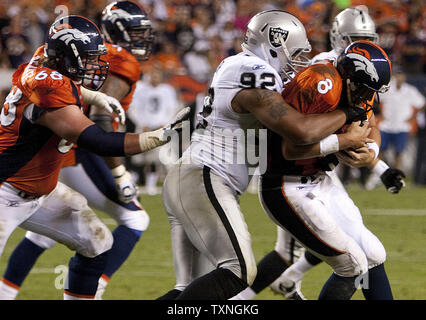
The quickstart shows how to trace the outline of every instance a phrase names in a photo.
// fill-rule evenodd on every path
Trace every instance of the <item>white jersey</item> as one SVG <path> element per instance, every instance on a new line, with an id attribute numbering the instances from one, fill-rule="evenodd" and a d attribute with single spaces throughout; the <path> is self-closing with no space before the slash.
<path id="1" fill-rule="evenodd" d="M 318 54 L 312 58 L 312 62 L 313 64 L 323 60 L 329 60 L 333 62 L 336 60 L 339 55 L 333 48 L 331 51 L 326 52 L 322 52 Z"/>
<path id="2" fill-rule="evenodd" d="M 134 122 L 138 131 L 146 126 L 150 130 L 154 130 L 167 124 L 173 117 L 175 115 L 178 108 L 178 101 L 175 89 L 170 84 L 160 84 L 155 87 L 146 82 L 138 81 L 134 93 L 132 102 L 128 111 L 129 118 Z"/>
<path id="3" fill-rule="evenodd" d="M 185 153 L 184 157 L 190 156 L 193 163 L 205 165 L 228 182 L 231 187 L 241 194 L 247 187 L 249 180 L 249 167 L 256 167 L 258 163 L 252 163 L 248 151 L 252 152 L 257 149 L 254 137 L 255 130 L 262 127 L 259 121 L 250 113 L 243 114 L 235 112 L 231 105 L 232 100 L 240 90 L 250 88 L 262 88 L 276 91 L 281 93 L 283 85 L 280 77 L 276 70 L 264 61 L 256 56 L 244 53 L 239 54 L 226 58 L 218 67 L 214 75 L 209 91 L 209 95 L 205 98 L 203 111 L 198 117 L 199 123 L 191 138 L 191 145 Z"/>

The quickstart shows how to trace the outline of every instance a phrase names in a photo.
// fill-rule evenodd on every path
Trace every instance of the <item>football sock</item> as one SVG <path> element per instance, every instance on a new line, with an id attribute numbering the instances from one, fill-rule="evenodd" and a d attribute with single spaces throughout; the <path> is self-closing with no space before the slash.
<path id="1" fill-rule="evenodd" d="M 284 271 L 288 266 L 288 265 L 275 250 L 269 253 L 258 263 L 257 268 L 257 275 L 251 287 L 254 292 L 258 293 L 268 286 L 278 278 Z"/>
<path id="2" fill-rule="evenodd" d="M 95 296 L 99 279 L 107 263 L 109 250 L 93 258 L 85 257 L 78 253 L 69 260 L 69 268 L 64 295 L 64 299 L 93 299 Z"/>
<path id="3" fill-rule="evenodd" d="M 352 277 L 343 277 L 333 273 L 324 285 L 320 293 L 318 300 L 348 300 L 352 297 L 356 290 L 355 285 L 356 276 Z"/>
<path id="4" fill-rule="evenodd" d="M 246 289 L 240 292 L 240 293 L 233 297 L 228 300 L 250 300 L 254 299 L 254 298 L 257 294 L 251 287 L 247 287 Z"/>
<path id="5" fill-rule="evenodd" d="M 301 280 L 306 272 L 311 269 L 315 265 L 310 263 L 311 259 L 311 256 L 317 259 L 315 262 L 317 261 L 321 262 L 321 260 L 320 260 L 311 254 L 309 254 L 307 258 L 306 253 L 308 253 L 309 252 L 305 252 L 305 254 L 300 257 L 297 261 L 284 271 L 283 277 L 284 279 L 283 281 L 285 286 L 289 287 L 293 284 L 291 283 L 286 283 L 286 279 L 290 280 L 295 283 Z"/>
<path id="6" fill-rule="evenodd" d="M 109 281 L 111 276 L 117 271 L 128 257 L 133 249 L 135 245 L 140 238 L 143 232 L 142 231 L 129 228 L 123 225 L 119 225 L 113 232 L 113 238 L 114 240 L 112 248 L 110 250 L 106 267 L 102 275 L 99 279 L 98 287 L 95 298 L 97 300 L 101 300 Z"/>
<path id="7" fill-rule="evenodd" d="M 14 300 L 16 297 L 19 291 L 19 286 L 14 285 L 14 284 L 7 281 L 7 280 L 3 278 L 0 282 L 0 300 Z"/>
<path id="8" fill-rule="evenodd" d="M 231 271 L 223 268 L 218 268 L 203 276 L 196 279 L 190 284 L 186 288 L 175 300 L 226 300 L 234 296 L 246 288 L 248 285 Z"/>
<path id="9" fill-rule="evenodd" d="M 368 272 L 368 288 L 362 288 L 362 291 L 366 300 L 393 300 L 393 296 L 391 288 L 384 267 L 384 263 L 372 268 Z"/>
<path id="10" fill-rule="evenodd" d="M 177 297 L 182 291 L 177 289 L 173 289 L 171 290 L 162 296 L 156 299 L 157 300 L 175 300 Z"/>
<path id="11" fill-rule="evenodd" d="M 3 277 L 5 279 L 10 283 L 14 284 L 18 288 L 20 287 L 32 268 L 39 256 L 43 253 L 45 249 L 37 245 L 30 240 L 25 237 L 17 246 L 12 253 L 9 259 L 8 263 L 7 268 Z"/>
<path id="12" fill-rule="evenodd" d="M 128 257 L 141 236 L 142 235 L 142 231 L 137 230 L 129 228 L 123 225 L 119 225 L 113 232 L 113 236 L 114 242 L 109 254 L 107 264 L 103 274 L 108 279 L 117 271 Z"/>

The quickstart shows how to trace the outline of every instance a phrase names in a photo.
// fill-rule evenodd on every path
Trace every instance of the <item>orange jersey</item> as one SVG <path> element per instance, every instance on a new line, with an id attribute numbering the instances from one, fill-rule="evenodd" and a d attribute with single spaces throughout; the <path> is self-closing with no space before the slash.
<path id="1" fill-rule="evenodd" d="M 56 186 L 60 170 L 65 156 L 73 145 L 51 132 L 48 128 L 36 124 L 36 120 L 49 109 L 65 107 L 69 105 L 77 105 L 81 107 L 82 100 L 79 86 L 75 84 L 72 80 L 56 71 L 42 66 L 38 63 L 43 53 L 43 46 L 37 50 L 30 63 L 21 65 L 13 75 L 12 82 L 13 86 L 6 100 L 1 113 L 0 134 L 0 183 L 6 181 L 17 188 L 31 195 L 40 196 L 50 193 Z"/>
<path id="2" fill-rule="evenodd" d="M 109 74 L 120 78 L 125 81 L 129 84 L 131 88 L 129 92 L 120 102 L 124 110 L 127 111 L 132 100 L 133 94 L 136 86 L 136 82 L 140 79 L 141 73 L 141 67 L 139 61 L 129 52 L 123 48 L 117 45 L 106 43 L 107 50 L 107 54 L 104 59 L 109 63 Z"/>
<path id="3" fill-rule="evenodd" d="M 300 112 L 304 114 L 322 113 L 332 111 L 336 108 L 340 100 L 342 88 L 342 80 L 335 67 L 330 63 L 319 63 L 310 66 L 299 72 L 291 82 L 286 85 L 282 93 L 284 100 Z"/>
<path id="4" fill-rule="evenodd" d="M 342 80 L 336 69 L 332 64 L 327 62 L 312 65 L 299 72 L 291 82 L 286 85 L 282 93 L 284 100 L 298 111 L 304 114 L 315 114 L 323 113 L 335 110 L 339 103 L 342 90 Z M 321 170 L 316 158 L 291 161 L 283 158 L 281 151 L 281 146 L 282 138 L 274 132 L 269 132 L 268 137 L 268 175 L 311 175 Z"/>

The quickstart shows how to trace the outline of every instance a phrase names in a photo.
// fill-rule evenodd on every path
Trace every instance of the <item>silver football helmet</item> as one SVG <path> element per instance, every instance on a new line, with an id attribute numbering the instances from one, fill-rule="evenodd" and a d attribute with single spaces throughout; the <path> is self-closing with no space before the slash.
<path id="1" fill-rule="evenodd" d="M 352 8 L 347 8 L 341 12 L 334 18 L 330 32 L 330 39 L 332 48 L 339 54 L 351 43 L 358 40 L 368 40 L 377 43 L 378 41 L 378 36 L 374 22 L 368 13 L 368 8 L 363 5 Z"/>
<path id="2" fill-rule="evenodd" d="M 309 65 L 311 61 L 304 54 L 311 51 L 311 46 L 307 38 L 306 31 L 300 20 L 290 13 L 280 10 L 268 10 L 259 13 L 252 17 L 248 24 L 242 48 L 243 52 L 248 52 L 253 54 L 264 60 L 272 66 L 281 76 L 285 80 L 291 79 L 297 71 Z"/>

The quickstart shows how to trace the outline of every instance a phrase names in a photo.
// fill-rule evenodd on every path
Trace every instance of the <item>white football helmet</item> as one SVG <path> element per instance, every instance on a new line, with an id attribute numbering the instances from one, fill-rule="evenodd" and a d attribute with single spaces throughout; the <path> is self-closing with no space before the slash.
<path id="1" fill-rule="evenodd" d="M 330 32 L 330 39 L 332 48 L 339 54 L 351 43 L 358 40 L 368 40 L 377 43 L 378 41 L 378 36 L 374 22 L 368 13 L 368 7 L 361 5 L 353 8 L 347 8 L 341 12 L 334 18 Z"/>
<path id="2" fill-rule="evenodd" d="M 291 79 L 298 70 L 309 65 L 311 61 L 303 54 L 311 51 L 311 46 L 307 38 L 306 31 L 300 20 L 290 13 L 280 10 L 268 10 L 259 13 L 252 17 L 248 24 L 242 48 L 243 52 L 249 52 L 264 60 L 272 66 L 281 76 L 285 80 Z"/>

